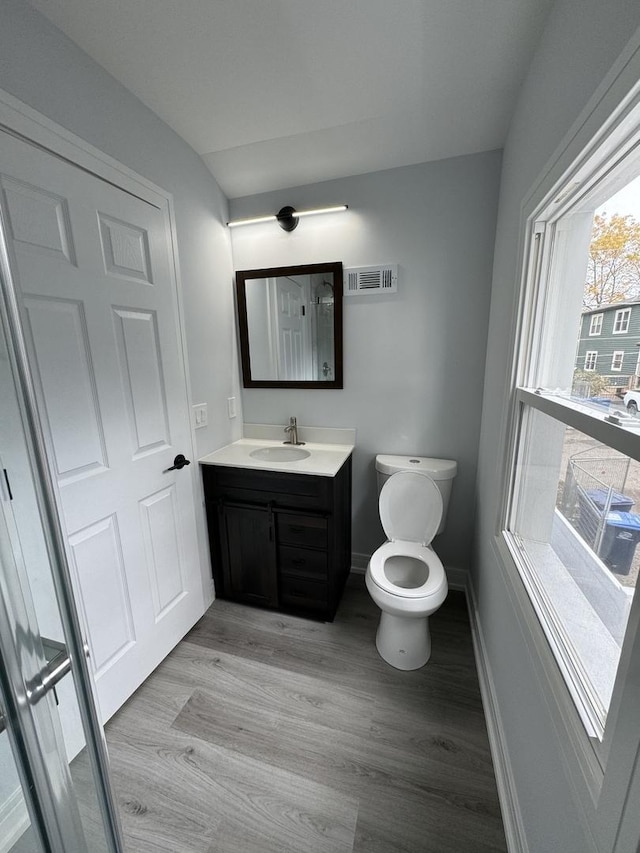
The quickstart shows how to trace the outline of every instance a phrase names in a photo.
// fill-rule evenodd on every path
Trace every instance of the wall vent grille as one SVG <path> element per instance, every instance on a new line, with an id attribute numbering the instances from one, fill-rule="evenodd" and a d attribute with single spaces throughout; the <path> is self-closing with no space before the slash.
<path id="1" fill-rule="evenodd" d="M 363 295 L 377 293 L 396 293 L 398 282 L 398 264 L 389 264 L 391 265 L 373 266 L 345 269 L 345 279 L 344 296 Z"/>

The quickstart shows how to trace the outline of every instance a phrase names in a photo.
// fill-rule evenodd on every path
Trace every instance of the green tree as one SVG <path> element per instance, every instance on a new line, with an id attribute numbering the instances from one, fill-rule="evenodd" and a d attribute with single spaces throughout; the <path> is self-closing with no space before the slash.
<path id="1" fill-rule="evenodd" d="M 602 375 L 592 371 L 585 371 L 581 369 L 575 369 L 573 377 L 573 393 L 583 392 L 584 387 L 588 385 L 588 396 L 596 397 L 602 395 L 608 387 L 607 379 Z"/>
<path id="2" fill-rule="evenodd" d="M 605 213 L 595 215 L 590 248 L 586 282 L 583 299 L 585 309 L 592 309 L 618 302 L 640 300 L 640 223 L 631 215 L 614 214 L 610 217 Z"/>

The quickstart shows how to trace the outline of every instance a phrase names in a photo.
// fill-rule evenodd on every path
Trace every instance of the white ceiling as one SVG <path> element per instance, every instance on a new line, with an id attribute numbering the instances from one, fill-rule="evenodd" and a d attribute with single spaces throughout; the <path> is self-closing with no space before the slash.
<path id="1" fill-rule="evenodd" d="M 200 154 L 229 198 L 265 191 L 502 147 L 514 101 L 552 0 L 132 0 L 31 0 L 32 4 L 184 138 Z"/>

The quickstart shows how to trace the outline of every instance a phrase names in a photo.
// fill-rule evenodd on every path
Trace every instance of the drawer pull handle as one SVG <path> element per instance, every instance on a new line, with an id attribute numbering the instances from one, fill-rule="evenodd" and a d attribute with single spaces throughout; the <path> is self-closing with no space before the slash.
<path id="1" fill-rule="evenodd" d="M 301 566 L 305 564 L 306 560 L 302 558 L 297 558 L 292 560 L 292 564 L 295 566 Z"/>
<path id="2" fill-rule="evenodd" d="M 289 528 L 290 532 L 298 534 L 303 533 L 305 532 L 305 528 L 301 526 L 295 525 L 290 525 Z"/>

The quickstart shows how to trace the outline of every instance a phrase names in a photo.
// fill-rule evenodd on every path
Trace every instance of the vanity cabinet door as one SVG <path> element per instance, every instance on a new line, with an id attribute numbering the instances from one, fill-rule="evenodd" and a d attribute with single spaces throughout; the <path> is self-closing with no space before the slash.
<path id="1" fill-rule="evenodd" d="M 221 556 L 223 567 L 225 589 L 227 596 L 239 601 L 273 607 L 278 607 L 277 573 L 275 563 L 275 549 L 272 514 L 268 507 L 258 507 L 224 504 L 221 508 Z"/>

